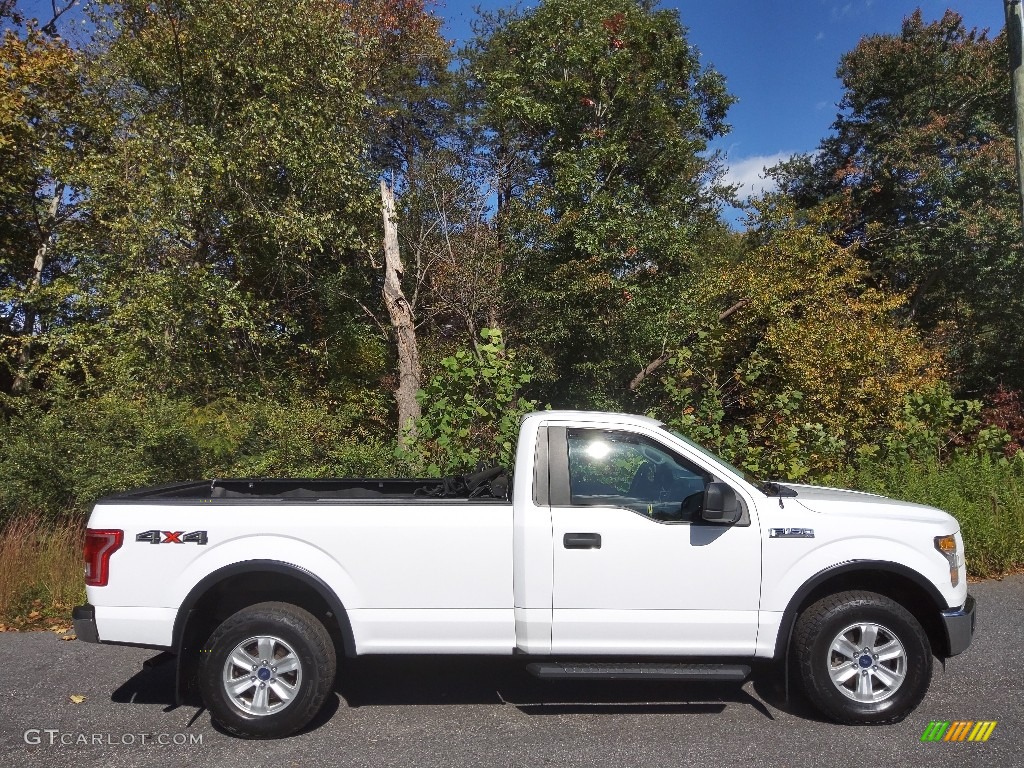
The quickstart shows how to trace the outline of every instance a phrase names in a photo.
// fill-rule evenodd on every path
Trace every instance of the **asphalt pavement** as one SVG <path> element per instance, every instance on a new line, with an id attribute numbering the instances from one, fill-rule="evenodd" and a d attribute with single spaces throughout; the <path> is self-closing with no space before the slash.
<path id="1" fill-rule="evenodd" d="M 1024 766 L 1024 575 L 970 585 L 978 601 L 978 629 L 972 648 L 937 669 L 924 704 L 899 725 L 854 728 L 823 721 L 795 696 L 787 704 L 773 675 L 762 673 L 742 686 L 663 683 L 538 681 L 510 660 L 439 658 L 379 658 L 358 660 L 343 668 L 337 695 L 311 727 L 296 736 L 276 741 L 242 741 L 216 729 L 207 712 L 192 706 L 173 708 L 173 665 L 142 668 L 154 651 L 63 641 L 51 633 L 0 633 L 0 767 L 59 766 L 248 766 L 388 766 L 473 766 L 608 766 L 613 768 L 687 766 L 885 767 L 898 766 Z M 997 721 L 989 741 L 921 743 L 921 735 L 931 721 Z"/>

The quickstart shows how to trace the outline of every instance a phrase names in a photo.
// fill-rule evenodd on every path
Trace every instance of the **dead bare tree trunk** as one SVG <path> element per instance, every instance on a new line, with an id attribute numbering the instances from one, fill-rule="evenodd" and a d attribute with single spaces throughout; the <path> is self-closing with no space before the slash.
<path id="1" fill-rule="evenodd" d="M 421 371 L 413 310 L 404 294 L 401 283 L 404 268 L 401 260 L 396 219 L 396 207 L 393 193 L 386 181 L 381 180 L 382 211 L 384 226 L 384 264 L 385 276 L 382 295 L 396 339 L 399 379 L 395 394 L 397 407 L 400 439 L 406 431 L 412 429 L 415 421 L 421 414 L 420 406 L 416 399 L 416 394 L 420 387 Z"/>
<path id="2" fill-rule="evenodd" d="M 46 218 L 40 225 L 40 242 L 36 250 L 31 277 L 26 287 L 26 296 L 23 307 L 24 311 L 24 320 L 22 328 L 22 342 L 18 357 L 18 368 L 12 383 L 12 392 L 21 394 L 28 390 L 30 380 L 28 369 L 31 363 L 31 346 L 39 313 L 35 303 L 35 296 L 42 284 L 42 280 L 53 237 L 53 226 L 56 221 L 64 188 L 64 184 L 57 184 L 47 208 Z"/>

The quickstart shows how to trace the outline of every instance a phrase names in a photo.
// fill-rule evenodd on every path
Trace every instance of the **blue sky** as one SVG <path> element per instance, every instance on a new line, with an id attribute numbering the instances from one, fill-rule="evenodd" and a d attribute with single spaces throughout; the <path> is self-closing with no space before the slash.
<path id="1" fill-rule="evenodd" d="M 730 92 L 740 99 L 730 112 L 731 133 L 716 145 L 727 154 L 731 180 L 742 183 L 748 191 L 755 188 L 763 167 L 793 153 L 813 151 L 834 120 L 842 90 L 834 74 L 841 55 L 854 47 L 863 35 L 899 32 L 902 20 L 920 6 L 927 21 L 940 18 L 948 7 L 962 14 L 968 27 L 989 28 L 992 37 L 1004 27 L 1003 0 L 958 0 L 907 2 L 900 0 L 789 0 L 785 2 L 761 2 L 744 0 L 666 0 L 660 6 L 678 9 L 691 43 L 700 50 L 703 63 L 712 65 L 726 76 Z M 492 0 L 448 0 L 437 8 L 446 21 L 445 34 L 455 40 L 469 36 L 474 7 L 494 8 L 512 5 Z"/>

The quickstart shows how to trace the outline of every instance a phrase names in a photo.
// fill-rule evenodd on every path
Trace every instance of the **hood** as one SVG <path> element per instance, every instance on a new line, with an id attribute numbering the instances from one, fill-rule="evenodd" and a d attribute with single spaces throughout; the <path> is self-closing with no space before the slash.
<path id="1" fill-rule="evenodd" d="M 892 499 L 884 496 L 863 492 L 818 486 L 782 483 L 786 487 L 791 488 L 797 492 L 796 498 L 784 498 L 786 504 L 795 501 L 813 512 L 824 514 L 833 514 L 866 517 L 895 518 L 914 521 L 941 523 L 952 521 L 958 530 L 955 519 L 947 513 L 939 509 L 925 505 Z"/>

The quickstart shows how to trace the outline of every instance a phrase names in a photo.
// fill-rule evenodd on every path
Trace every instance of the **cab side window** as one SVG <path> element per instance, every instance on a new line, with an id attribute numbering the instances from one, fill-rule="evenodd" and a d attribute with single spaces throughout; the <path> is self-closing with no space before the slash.
<path id="1" fill-rule="evenodd" d="M 691 521 L 699 505 L 699 498 L 712 477 L 649 438 L 625 432 L 588 429 L 569 429 L 567 433 L 570 494 L 570 503 L 574 506 L 614 506 L 623 507 L 658 520 L 684 522 Z"/>

